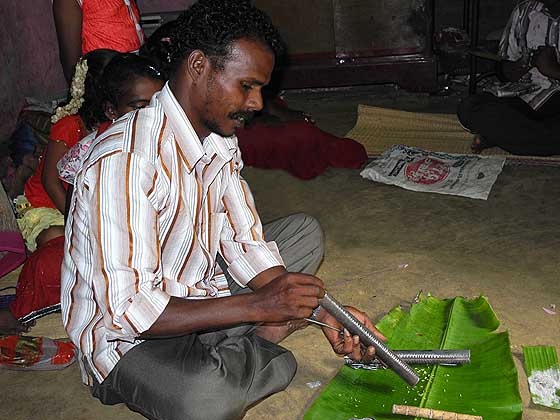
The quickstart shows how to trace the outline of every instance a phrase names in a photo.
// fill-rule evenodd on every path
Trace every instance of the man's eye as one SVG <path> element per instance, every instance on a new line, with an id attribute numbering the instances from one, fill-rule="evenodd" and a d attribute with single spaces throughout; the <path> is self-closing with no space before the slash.
<path id="1" fill-rule="evenodd" d="M 148 104 L 148 102 L 147 102 L 141 101 L 143 102 L 137 102 L 133 104 L 130 105 L 130 106 L 132 110 L 136 110 L 141 109 L 147 106 Z"/>
<path id="2" fill-rule="evenodd" d="M 241 83 L 242 89 L 246 91 L 248 91 L 252 89 L 252 86 L 249 84 L 245 83 Z"/>

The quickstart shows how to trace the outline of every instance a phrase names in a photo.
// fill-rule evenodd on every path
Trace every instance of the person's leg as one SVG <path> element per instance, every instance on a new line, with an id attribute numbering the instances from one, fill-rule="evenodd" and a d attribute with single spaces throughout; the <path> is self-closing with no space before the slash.
<path id="1" fill-rule="evenodd" d="M 10 303 L 9 308 L 14 317 L 18 319 L 32 312 L 60 303 L 60 289 L 61 267 L 64 254 L 64 236 L 58 236 L 48 242 L 31 254 L 24 264 L 17 283 L 15 300 Z"/>
<path id="2" fill-rule="evenodd" d="M 480 94 L 465 98 L 459 105 L 457 114 L 461 124 L 474 133 L 480 135 L 481 139 L 488 147 L 497 146 L 513 154 L 522 155 L 537 155 L 542 156 L 560 153 L 560 143 L 557 139 L 560 122 L 555 118 L 548 118 L 544 120 L 523 101 L 519 98 L 498 98 L 488 94 Z"/>
<path id="3" fill-rule="evenodd" d="M 255 335 L 253 326 L 242 326 L 229 329 L 168 339 L 149 340 L 137 346 L 124 355 L 110 374 L 101 384 L 94 384 L 92 394 L 106 404 L 126 403 L 132 410 L 137 411 L 149 418 L 158 420 L 239 419 L 248 407 L 266 397 L 287 387 L 295 374 L 297 367 L 295 359 L 290 352 Z"/>
<path id="4" fill-rule="evenodd" d="M 263 226 L 264 237 L 266 241 L 275 241 L 288 271 L 293 272 L 299 272 L 307 274 L 315 274 L 324 256 L 324 239 L 323 232 L 319 223 L 316 219 L 311 216 L 302 213 L 299 213 L 278 219 Z"/>
<path id="5" fill-rule="evenodd" d="M 558 118 L 560 115 L 560 94 L 558 92 L 554 94 L 543 104 L 535 111 L 534 110 L 535 119 L 542 120 L 546 120 L 550 118 Z"/>
<path id="6" fill-rule="evenodd" d="M 9 310 L 0 310 L 0 335 L 15 335 L 23 333 L 29 331 L 30 325 L 23 324 L 17 320 Z"/>

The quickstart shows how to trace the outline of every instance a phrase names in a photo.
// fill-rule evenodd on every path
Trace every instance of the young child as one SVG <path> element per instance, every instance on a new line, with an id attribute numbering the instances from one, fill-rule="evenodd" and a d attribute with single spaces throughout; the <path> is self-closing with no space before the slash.
<path id="1" fill-rule="evenodd" d="M 108 119 L 114 121 L 127 113 L 144 107 L 148 105 L 153 94 L 163 87 L 165 78 L 150 59 L 132 54 L 122 54 L 113 59 L 107 66 L 102 82 L 104 93 L 104 112 Z M 57 165 L 60 179 L 69 184 L 68 197 L 70 197 L 75 175 L 79 169 L 86 153 L 95 141 L 96 136 L 106 130 L 110 124 L 106 123 L 100 126 L 97 132 L 84 138 L 64 155 Z"/>
<path id="2" fill-rule="evenodd" d="M 27 326 L 20 323 L 18 319 L 40 309 L 51 308 L 56 309 L 60 301 L 60 270 L 63 254 L 64 236 L 52 240 L 32 254 L 24 266 L 18 281 L 15 300 L 10 304 L 10 312 L 0 312 L 0 333 L 14 333 L 25 331 Z M 105 76 L 99 80 L 97 87 L 97 93 L 100 97 L 97 103 L 106 121 L 100 124 L 98 131 L 106 129 L 114 119 L 118 118 L 130 111 L 146 106 L 155 92 L 161 89 L 164 83 L 162 77 L 149 60 L 130 54 L 118 55 L 112 59 L 105 69 Z M 72 160 L 75 168 L 79 168 L 81 164 L 80 156 L 84 155 L 95 136 L 94 132 L 88 137 L 88 141 L 72 149 L 65 160 Z M 73 178 L 64 178 L 73 183 Z M 70 174 L 71 170 L 64 173 Z"/>
<path id="3" fill-rule="evenodd" d="M 100 80 L 103 70 L 109 61 L 118 54 L 115 50 L 94 50 L 85 55 L 77 66 L 71 89 L 71 98 L 68 104 L 58 108 L 52 119 L 53 123 L 50 134 L 50 141 L 35 173 L 26 183 L 24 189 L 24 196 L 16 198 L 16 207 L 18 211 L 18 224 L 29 250 L 33 251 L 50 240 L 64 234 L 63 226 L 64 222 L 63 216 L 66 194 L 66 185 L 59 180 L 56 165 L 58 161 L 68 150 L 89 133 L 97 128 L 99 124 L 107 120 L 102 105 L 103 98 L 99 93 Z"/>

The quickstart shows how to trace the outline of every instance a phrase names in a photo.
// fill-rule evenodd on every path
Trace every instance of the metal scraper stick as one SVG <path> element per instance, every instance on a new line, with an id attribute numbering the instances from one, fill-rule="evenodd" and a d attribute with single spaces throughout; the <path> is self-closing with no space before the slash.
<path id="1" fill-rule="evenodd" d="M 413 365 L 419 364 L 426 365 L 434 365 L 457 366 L 470 363 L 470 350 L 393 350 L 396 355 L 406 363 Z M 355 361 L 350 358 L 345 357 L 345 364 L 354 369 L 377 370 L 387 368 L 381 361 L 375 359 L 368 363 L 359 362 Z"/>
<path id="2" fill-rule="evenodd" d="M 329 313 L 353 335 L 357 335 L 365 346 L 371 346 L 375 347 L 376 357 L 391 369 L 411 386 L 415 386 L 419 381 L 419 377 L 413 369 L 404 362 L 382 342 L 366 327 L 329 294 L 326 291 L 324 297 L 319 300 L 320 306 Z"/>

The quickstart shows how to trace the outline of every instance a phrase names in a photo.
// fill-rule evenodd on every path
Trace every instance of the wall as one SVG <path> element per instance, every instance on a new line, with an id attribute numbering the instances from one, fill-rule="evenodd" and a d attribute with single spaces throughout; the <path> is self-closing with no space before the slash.
<path id="1" fill-rule="evenodd" d="M 0 66 L 1 70 L 0 87 L 0 102 L 2 106 L 2 117 L 0 121 L 0 141 L 4 140 L 12 131 L 26 96 L 43 97 L 62 91 L 66 85 L 58 57 L 58 49 L 52 14 L 51 2 L 47 0 L 0 0 Z"/>
<path id="2" fill-rule="evenodd" d="M 480 0 L 479 35 L 479 39 L 482 40 L 491 32 L 497 30 L 502 30 L 505 26 L 511 13 L 518 0 L 496 0 L 488 1 Z M 435 30 L 447 27 L 454 27 L 461 28 L 463 19 L 463 5 L 466 0 L 435 0 Z"/>
<path id="3" fill-rule="evenodd" d="M 184 10 L 194 3 L 197 0 L 137 0 L 137 4 L 141 13 L 163 12 Z"/>

